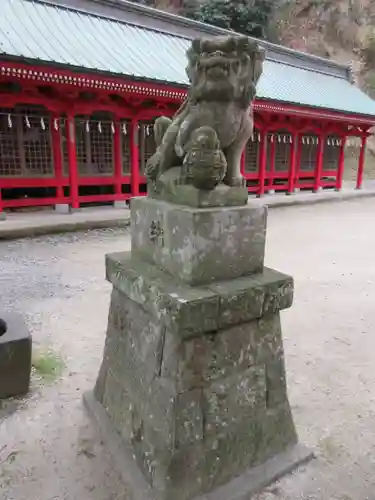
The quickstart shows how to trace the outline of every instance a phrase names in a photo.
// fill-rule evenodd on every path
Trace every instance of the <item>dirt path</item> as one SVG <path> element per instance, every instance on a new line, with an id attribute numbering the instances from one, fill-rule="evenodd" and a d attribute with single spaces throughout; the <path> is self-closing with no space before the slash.
<path id="1" fill-rule="evenodd" d="M 290 396 L 301 440 L 316 448 L 318 459 L 257 497 L 262 500 L 373 500 L 375 496 L 375 315 L 372 311 L 375 293 L 375 234 L 374 230 L 375 200 L 367 199 L 344 203 L 280 209 L 270 212 L 266 264 L 292 274 L 296 281 L 296 298 L 294 308 L 282 314 Z M 0 408 L 0 500 L 131 500 L 129 493 L 112 470 L 105 451 L 93 436 L 81 404 L 81 392 L 93 386 L 102 354 L 110 287 L 104 280 L 104 253 L 129 248 L 129 240 L 125 231 L 96 231 L 88 233 L 0 243 L 1 295 L 2 307 L 17 309 L 26 315 L 37 347 L 49 348 L 65 362 L 61 378 L 51 384 L 34 379 L 33 391 L 28 401 Z"/>

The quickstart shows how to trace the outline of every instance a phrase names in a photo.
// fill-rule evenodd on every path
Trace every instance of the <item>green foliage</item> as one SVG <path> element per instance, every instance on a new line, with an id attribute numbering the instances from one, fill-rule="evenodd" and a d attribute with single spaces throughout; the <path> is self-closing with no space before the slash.
<path id="1" fill-rule="evenodd" d="M 51 351 L 49 350 L 47 351 L 42 351 L 33 354 L 32 366 L 35 374 L 41 378 L 46 381 L 52 381 L 59 377 L 62 373 L 64 366 L 64 364 L 60 357 Z"/>
<path id="2" fill-rule="evenodd" d="M 268 28 L 275 5 L 275 0 L 204 0 L 202 3 L 197 0 L 186 0 L 182 14 L 190 18 L 213 25 L 240 33 L 259 38 L 267 38 L 268 32 Z"/>

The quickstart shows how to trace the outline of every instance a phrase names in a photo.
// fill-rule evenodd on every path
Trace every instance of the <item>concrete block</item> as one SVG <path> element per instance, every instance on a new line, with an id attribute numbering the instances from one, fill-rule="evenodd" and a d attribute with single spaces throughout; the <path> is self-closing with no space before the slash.
<path id="1" fill-rule="evenodd" d="M 6 321 L 7 327 L 7 332 L 0 337 L 0 399 L 23 395 L 27 393 L 29 389 L 31 370 L 32 340 L 25 322 L 21 315 L 13 313 L 0 313 L 0 317 Z"/>
<path id="2" fill-rule="evenodd" d="M 122 200 L 120 201 L 114 201 L 113 206 L 116 209 L 128 209 L 128 206 L 126 200 Z"/>
<path id="3" fill-rule="evenodd" d="M 71 209 L 69 204 L 56 204 L 54 208 L 55 208 L 55 212 L 61 214 L 67 214 L 71 213 Z"/>

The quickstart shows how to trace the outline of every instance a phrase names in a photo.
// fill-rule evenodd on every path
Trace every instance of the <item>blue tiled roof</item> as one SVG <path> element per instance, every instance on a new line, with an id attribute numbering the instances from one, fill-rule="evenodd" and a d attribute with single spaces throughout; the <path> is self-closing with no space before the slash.
<path id="1" fill-rule="evenodd" d="M 186 61 L 185 54 L 190 42 L 188 38 L 169 34 L 68 8 L 27 0 L 0 0 L 0 55 L 52 63 L 150 80 L 186 85 L 187 81 L 185 70 Z M 263 73 L 258 86 L 258 98 L 284 102 L 370 116 L 375 116 L 375 102 L 344 77 L 335 76 L 266 59 Z"/>

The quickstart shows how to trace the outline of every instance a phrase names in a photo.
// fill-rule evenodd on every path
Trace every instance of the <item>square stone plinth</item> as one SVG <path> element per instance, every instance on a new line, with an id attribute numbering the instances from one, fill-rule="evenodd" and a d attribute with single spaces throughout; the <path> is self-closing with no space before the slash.
<path id="1" fill-rule="evenodd" d="M 180 282 L 153 265 L 138 259 L 130 252 L 120 252 L 106 255 L 106 276 L 113 286 L 138 304 L 154 318 L 180 337 L 190 337 L 256 319 L 268 313 L 273 313 L 291 307 L 293 299 L 293 279 L 289 276 L 268 268 L 263 268 L 262 272 L 228 281 L 217 282 L 197 287 L 192 287 Z"/>
<path id="2" fill-rule="evenodd" d="M 26 325 L 21 315 L 5 313 L 0 313 L 0 317 L 6 321 L 8 328 L 6 333 L 0 337 L 0 399 L 23 395 L 27 393 L 29 389 L 31 370 L 32 340 Z"/>
<path id="3" fill-rule="evenodd" d="M 194 208 L 148 198 L 133 198 L 131 205 L 132 239 L 132 252 L 172 275 L 191 285 L 198 285 L 220 280 L 227 280 L 262 271 L 264 259 L 267 211 L 266 207 L 250 204 L 238 207 Z"/>

